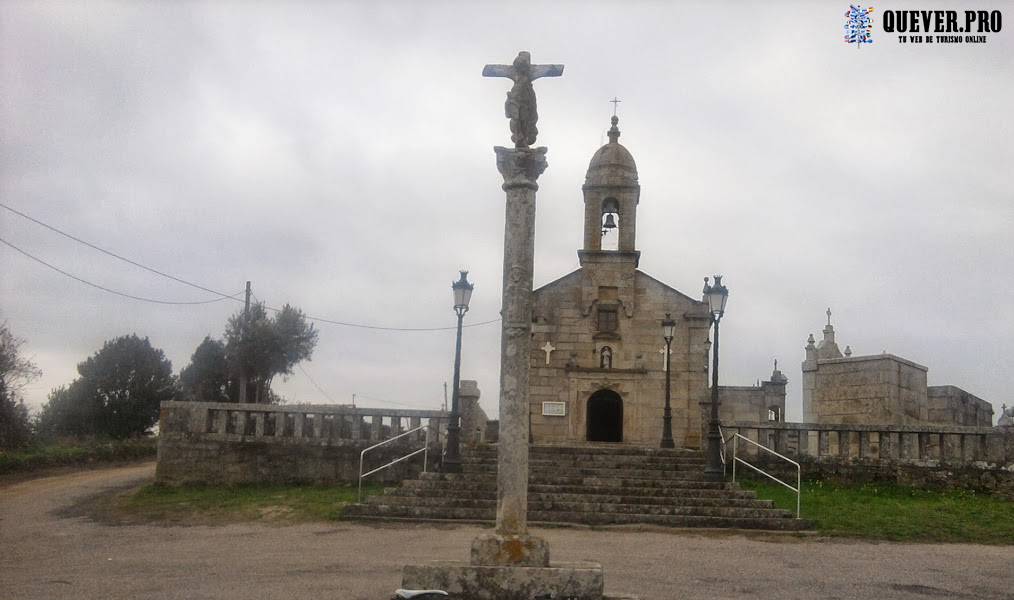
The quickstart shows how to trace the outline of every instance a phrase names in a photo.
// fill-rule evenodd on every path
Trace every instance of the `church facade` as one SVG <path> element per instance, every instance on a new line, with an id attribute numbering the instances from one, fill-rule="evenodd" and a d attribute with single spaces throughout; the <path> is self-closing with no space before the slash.
<path id="1" fill-rule="evenodd" d="M 639 254 L 636 244 L 636 221 L 640 192 L 636 165 L 630 152 L 619 142 L 618 119 L 613 116 L 608 142 L 592 156 L 584 184 L 584 245 L 578 252 L 580 268 L 534 291 L 529 399 L 530 433 L 534 443 L 612 442 L 658 447 L 662 436 L 666 361 L 671 361 L 671 399 L 673 436 L 677 446 L 701 448 L 710 396 L 709 380 L 710 318 L 707 305 L 638 270 Z M 784 378 L 752 389 L 736 388 L 722 408 L 723 418 L 734 415 L 744 421 L 743 412 L 757 411 L 756 420 L 768 420 L 770 404 L 777 409 L 773 414 L 784 415 Z M 670 354 L 666 356 L 661 324 L 668 314 L 677 323 Z"/>

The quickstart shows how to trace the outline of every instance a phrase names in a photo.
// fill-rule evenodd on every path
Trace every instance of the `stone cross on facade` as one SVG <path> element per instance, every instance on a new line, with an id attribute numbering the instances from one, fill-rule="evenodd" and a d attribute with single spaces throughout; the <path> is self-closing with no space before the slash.
<path id="1" fill-rule="evenodd" d="M 551 353 L 556 349 L 548 340 L 545 345 L 540 349 L 546 353 L 545 364 L 548 365 L 550 364 Z"/>
<path id="2" fill-rule="evenodd" d="M 668 361 L 672 353 L 671 349 L 666 355 L 666 348 L 664 345 L 658 352 L 662 357 L 662 369 L 665 370 L 668 366 Z"/>
<path id="3" fill-rule="evenodd" d="M 482 71 L 483 77 L 503 77 L 511 79 L 515 84 L 507 94 L 505 105 L 505 115 L 510 121 L 511 138 L 517 148 L 528 148 L 535 143 L 538 132 L 536 125 L 538 119 L 536 98 L 532 82 L 541 77 L 560 77 L 563 73 L 564 65 L 555 64 L 547 65 L 532 65 L 529 51 L 521 51 L 511 65 L 487 64 Z"/>

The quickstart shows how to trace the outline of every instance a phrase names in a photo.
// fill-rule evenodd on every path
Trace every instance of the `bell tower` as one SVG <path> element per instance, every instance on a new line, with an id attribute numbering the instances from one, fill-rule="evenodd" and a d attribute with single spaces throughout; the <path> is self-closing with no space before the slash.
<path id="1" fill-rule="evenodd" d="M 584 244 L 578 254 L 581 265 L 598 262 L 623 263 L 629 262 L 635 268 L 640 255 L 635 246 L 636 226 L 636 214 L 640 191 L 636 166 L 633 157 L 627 149 L 619 143 L 618 117 L 613 115 L 608 133 L 609 142 L 596 151 L 591 160 L 582 189 L 585 203 Z"/>

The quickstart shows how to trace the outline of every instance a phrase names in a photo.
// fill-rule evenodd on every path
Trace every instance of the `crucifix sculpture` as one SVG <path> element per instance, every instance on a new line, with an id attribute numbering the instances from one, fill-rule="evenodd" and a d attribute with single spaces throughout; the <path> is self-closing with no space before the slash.
<path id="1" fill-rule="evenodd" d="M 517 148 L 528 148 L 535 143 L 538 132 L 536 125 L 538 118 L 535 92 L 531 82 L 542 77 L 557 77 L 562 75 L 565 66 L 560 64 L 542 65 L 531 65 L 530 52 L 521 51 L 511 65 L 486 64 L 481 74 L 485 77 L 505 77 L 511 79 L 514 83 L 513 87 L 508 91 L 505 106 L 505 116 L 510 119 L 511 138 Z"/>

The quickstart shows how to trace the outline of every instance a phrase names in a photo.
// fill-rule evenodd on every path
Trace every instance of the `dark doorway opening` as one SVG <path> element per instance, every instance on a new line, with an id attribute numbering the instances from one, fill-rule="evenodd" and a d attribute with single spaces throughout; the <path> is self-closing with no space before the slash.
<path id="1" fill-rule="evenodd" d="M 599 390 L 590 397 L 587 404 L 587 440 L 601 442 L 622 442 L 623 426 L 623 406 L 621 397 L 615 392 L 611 390 Z"/>

